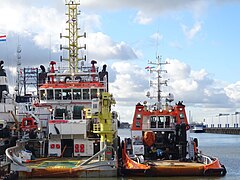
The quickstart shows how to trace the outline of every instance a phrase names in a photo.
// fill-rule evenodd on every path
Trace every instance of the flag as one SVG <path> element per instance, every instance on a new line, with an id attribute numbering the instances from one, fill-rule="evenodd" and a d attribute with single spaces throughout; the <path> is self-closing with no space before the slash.
<path id="1" fill-rule="evenodd" d="M 0 35 L 0 41 L 6 41 L 6 35 Z"/>
<path id="2" fill-rule="evenodd" d="M 144 68 L 149 70 L 150 68 L 150 70 L 154 68 L 155 67 L 148 66 Z"/>

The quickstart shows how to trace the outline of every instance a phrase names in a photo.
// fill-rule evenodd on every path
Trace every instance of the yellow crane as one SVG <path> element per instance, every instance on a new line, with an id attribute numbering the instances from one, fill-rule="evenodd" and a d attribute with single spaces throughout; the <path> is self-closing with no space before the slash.
<path id="1" fill-rule="evenodd" d="M 116 127 L 114 127 L 116 123 L 113 123 L 113 115 L 111 111 L 111 106 L 115 104 L 116 103 L 114 99 L 110 93 L 106 92 L 102 92 L 102 93 L 100 96 L 99 107 L 99 111 L 98 115 L 94 116 L 91 117 L 99 119 L 97 124 L 94 124 L 93 132 L 99 134 L 101 138 L 100 141 L 100 147 L 102 150 L 105 146 L 109 147 L 105 154 L 105 159 L 111 159 L 113 155 L 112 146 L 113 148 L 113 142 L 116 137 Z"/>

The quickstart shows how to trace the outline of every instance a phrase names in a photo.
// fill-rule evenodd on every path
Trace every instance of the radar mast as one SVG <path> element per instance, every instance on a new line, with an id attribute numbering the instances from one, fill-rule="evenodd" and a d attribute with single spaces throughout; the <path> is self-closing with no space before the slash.
<path id="1" fill-rule="evenodd" d="M 22 52 L 21 45 L 19 43 L 19 39 L 18 39 L 17 54 L 17 79 L 16 81 L 17 87 L 15 87 L 15 90 L 18 96 L 22 95 L 21 94 L 22 87 L 21 80 L 20 80 L 22 75 L 21 70 L 21 50 Z"/>
<path id="2" fill-rule="evenodd" d="M 60 38 L 62 38 L 63 37 L 68 39 L 68 46 L 64 46 L 60 45 L 60 50 L 64 49 L 68 50 L 68 57 L 66 58 L 62 58 L 61 56 L 61 60 L 69 61 L 68 62 L 69 67 L 69 71 L 74 77 L 74 74 L 78 72 L 79 62 L 79 61 L 86 60 L 86 56 L 80 58 L 79 55 L 79 50 L 82 49 L 86 49 L 86 44 L 83 46 L 79 46 L 79 41 L 78 43 L 79 38 L 83 37 L 86 38 L 86 33 L 82 34 L 84 35 L 79 35 L 79 32 L 80 28 L 78 28 L 78 15 L 80 15 L 80 11 L 78 9 L 79 4 L 80 6 L 80 1 L 78 0 L 65 0 L 65 4 L 68 8 L 68 9 L 66 14 L 68 18 L 66 22 L 67 26 L 66 31 L 67 29 L 68 35 L 67 35 L 62 36 L 60 33 Z"/>
<path id="3" fill-rule="evenodd" d="M 161 93 L 162 92 L 161 87 L 163 85 L 167 85 L 168 80 L 162 80 L 163 77 L 160 75 L 164 72 L 165 73 L 167 73 L 167 71 L 163 69 L 162 70 L 162 66 L 168 64 L 168 62 L 161 62 L 161 57 L 157 55 L 156 62 L 148 61 L 148 64 L 154 66 L 148 66 L 147 68 L 149 71 L 150 75 L 154 73 L 157 74 L 157 81 L 156 83 L 154 80 L 150 79 L 149 84 L 150 82 L 150 88 L 152 87 L 156 87 L 157 85 L 157 97 L 151 95 L 150 92 L 147 92 L 147 97 L 152 99 L 153 98 L 157 98 L 157 108 L 160 109 L 162 108 L 162 101 L 161 103 L 162 98 L 164 98 Z M 155 74 L 154 77 L 155 75 L 154 79 L 156 78 Z"/>

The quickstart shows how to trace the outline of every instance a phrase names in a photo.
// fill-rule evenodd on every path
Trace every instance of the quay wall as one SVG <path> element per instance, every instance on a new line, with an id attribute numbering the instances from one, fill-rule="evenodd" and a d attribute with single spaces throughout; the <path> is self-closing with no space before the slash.
<path id="1" fill-rule="evenodd" d="M 205 128 L 205 132 L 208 133 L 225 134 L 233 134 L 240 135 L 240 128 Z"/>

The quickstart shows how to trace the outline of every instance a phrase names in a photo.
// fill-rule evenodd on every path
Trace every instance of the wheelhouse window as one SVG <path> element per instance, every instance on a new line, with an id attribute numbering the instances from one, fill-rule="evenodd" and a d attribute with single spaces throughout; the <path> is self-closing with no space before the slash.
<path id="1" fill-rule="evenodd" d="M 47 100 L 53 100 L 53 89 L 47 89 Z"/>
<path id="2" fill-rule="evenodd" d="M 99 95 L 103 94 L 101 93 L 106 91 L 105 90 L 105 89 L 99 89 Z"/>
<path id="3" fill-rule="evenodd" d="M 165 128 L 170 128 L 170 116 L 166 116 L 165 119 L 166 117 L 165 124 Z"/>
<path id="4" fill-rule="evenodd" d="M 150 128 L 156 128 L 157 117 L 155 116 L 151 116 L 150 121 Z"/>
<path id="5" fill-rule="evenodd" d="M 40 99 L 42 100 L 46 100 L 46 95 L 45 90 L 40 90 Z"/>
<path id="6" fill-rule="evenodd" d="M 98 97 L 97 90 L 98 89 L 91 89 L 91 99 L 96 98 Z"/>
<path id="7" fill-rule="evenodd" d="M 71 100 L 72 98 L 72 94 L 70 89 L 63 89 L 63 94 L 62 95 L 64 100 Z"/>
<path id="8" fill-rule="evenodd" d="M 81 98 L 81 89 L 73 89 L 73 99 L 76 100 L 80 100 Z"/>
<path id="9" fill-rule="evenodd" d="M 54 113 L 55 119 L 65 119 L 66 118 L 68 114 L 67 115 L 67 110 L 65 108 L 61 109 L 62 108 L 59 108 L 55 109 L 55 115 Z"/>
<path id="10" fill-rule="evenodd" d="M 141 114 L 137 114 L 136 118 L 139 119 L 141 119 Z"/>
<path id="11" fill-rule="evenodd" d="M 55 89 L 55 99 L 57 100 L 61 100 L 62 98 L 62 90 L 60 89 Z"/>
<path id="12" fill-rule="evenodd" d="M 83 98 L 84 100 L 89 99 L 89 89 L 83 89 Z"/>
<path id="13" fill-rule="evenodd" d="M 140 121 L 136 121 L 136 128 L 138 128 L 142 125 L 140 125 Z"/>
<path id="14" fill-rule="evenodd" d="M 185 118 L 184 114 L 182 113 L 179 115 L 181 120 Z"/>
<path id="15" fill-rule="evenodd" d="M 82 106 L 74 106 L 73 111 L 73 119 L 81 119 L 82 117 L 82 110 L 85 108 Z"/>
<path id="16" fill-rule="evenodd" d="M 165 118 L 164 116 L 159 116 L 158 119 L 158 128 L 164 128 L 164 124 Z"/>
<path id="17" fill-rule="evenodd" d="M 170 127 L 173 128 L 174 128 L 177 121 L 176 120 L 176 116 L 170 116 Z"/>

